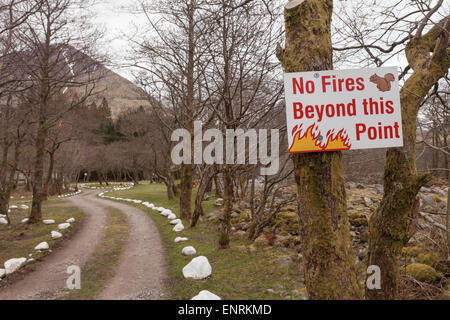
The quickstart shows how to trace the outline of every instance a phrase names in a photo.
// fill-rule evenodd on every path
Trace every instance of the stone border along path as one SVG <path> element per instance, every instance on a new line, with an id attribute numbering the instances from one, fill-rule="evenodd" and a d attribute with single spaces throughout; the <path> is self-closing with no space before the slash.
<path id="1" fill-rule="evenodd" d="M 108 196 L 104 194 L 112 191 L 125 190 L 131 189 L 133 187 L 131 186 L 124 188 L 115 188 L 110 191 L 105 191 L 98 194 L 98 197 L 111 200 L 129 202 L 142 205 L 154 211 L 158 211 L 161 215 L 167 217 L 170 223 L 175 225 L 172 231 L 177 233 L 183 231 L 185 228 L 181 220 L 169 209 L 155 206 L 153 203 L 145 202 L 141 200 Z M 204 279 L 210 276 L 212 272 L 212 268 L 207 258 L 203 256 L 198 256 L 185 266 L 182 271 L 185 278 L 196 279 Z M 221 300 L 220 297 L 206 290 L 203 290 L 198 294 L 190 300 Z M 182 254 L 189 255 L 195 255 L 197 253 L 194 247 L 190 246 L 183 248 Z M 177 242 L 184 241 L 188 241 L 188 238 L 182 237 L 176 237 L 174 241 Z"/>
<path id="2" fill-rule="evenodd" d="M 82 267 L 88 260 L 94 252 L 103 237 L 108 211 L 104 206 L 97 206 L 80 201 L 83 197 L 74 197 L 69 200 L 84 212 L 83 225 L 61 248 L 46 257 L 43 261 L 36 265 L 35 270 L 29 273 L 22 279 L 7 287 L 3 288 L 0 292 L 0 300 L 12 300 L 55 299 L 65 294 L 66 281 L 69 276 L 66 269 L 73 264 Z M 23 261 L 23 258 L 12 262 L 9 268 L 16 271 L 31 260 Z M 70 223 L 66 222 L 58 225 L 62 227 L 70 227 Z M 41 247 L 47 247 L 42 243 L 37 245 Z M 71 218 L 66 221 L 73 221 Z M 55 236 L 59 236 L 53 232 Z"/>

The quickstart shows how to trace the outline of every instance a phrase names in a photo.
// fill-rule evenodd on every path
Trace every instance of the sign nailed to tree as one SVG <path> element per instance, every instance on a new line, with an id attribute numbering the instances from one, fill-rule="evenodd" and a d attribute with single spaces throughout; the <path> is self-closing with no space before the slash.
<path id="1" fill-rule="evenodd" d="M 396 67 L 385 67 L 371 69 L 285 73 L 285 86 L 286 108 L 289 149 L 289 153 L 315 152 L 395 147 L 403 147 L 401 112 L 397 71 Z"/>

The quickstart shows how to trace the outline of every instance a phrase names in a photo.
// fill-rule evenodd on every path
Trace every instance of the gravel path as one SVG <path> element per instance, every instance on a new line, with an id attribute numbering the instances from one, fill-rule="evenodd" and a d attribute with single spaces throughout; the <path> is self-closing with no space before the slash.
<path id="1" fill-rule="evenodd" d="M 112 300 L 139 300 L 164 299 L 164 289 L 163 284 L 167 276 L 166 267 L 166 254 L 160 234 L 153 220 L 144 211 L 129 205 L 97 198 L 98 191 L 85 191 L 84 193 L 68 199 L 76 206 L 85 212 L 85 220 L 81 229 L 60 248 L 51 254 L 43 261 L 37 264 L 36 270 L 26 275 L 23 279 L 0 291 L 0 300 L 31 299 L 55 299 L 63 294 L 67 279 L 69 276 L 66 272 L 68 266 L 75 265 L 82 267 L 89 259 L 102 239 L 107 221 L 108 207 L 119 209 L 127 215 L 130 231 L 114 276 L 103 292 L 99 295 L 99 299 Z"/>
<path id="2" fill-rule="evenodd" d="M 127 215 L 130 228 L 130 234 L 124 249 L 114 277 L 110 283 L 98 299 L 117 300 L 149 300 L 164 299 L 164 294 L 163 283 L 166 278 L 166 254 L 161 236 L 157 227 L 153 220 L 144 211 L 132 206 L 112 201 L 95 198 L 93 202 L 100 205 L 104 205 L 118 209 Z"/>
<path id="3" fill-rule="evenodd" d="M 66 273 L 68 266 L 75 265 L 82 267 L 93 253 L 103 237 L 108 212 L 105 206 L 93 204 L 91 201 L 86 201 L 86 197 L 92 197 L 92 191 L 85 194 L 81 194 L 69 199 L 71 202 L 85 212 L 83 225 L 71 239 L 67 240 L 63 245 L 48 256 L 41 262 L 36 265 L 36 269 L 28 274 L 21 280 L 5 288 L 0 291 L 0 300 L 13 300 L 55 299 L 61 295 L 66 285 L 66 280 L 70 275 Z M 57 224 L 55 224 L 55 230 L 57 230 Z"/>

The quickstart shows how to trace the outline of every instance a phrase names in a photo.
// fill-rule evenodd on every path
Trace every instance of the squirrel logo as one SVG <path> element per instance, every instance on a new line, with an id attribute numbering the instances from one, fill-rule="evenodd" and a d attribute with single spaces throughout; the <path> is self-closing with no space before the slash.
<path id="1" fill-rule="evenodd" d="M 370 82 L 374 83 L 376 84 L 378 89 L 383 92 L 392 90 L 391 89 L 391 82 L 396 80 L 393 74 L 392 73 L 388 73 L 383 77 L 381 77 L 376 74 L 372 75 L 370 78 Z"/>

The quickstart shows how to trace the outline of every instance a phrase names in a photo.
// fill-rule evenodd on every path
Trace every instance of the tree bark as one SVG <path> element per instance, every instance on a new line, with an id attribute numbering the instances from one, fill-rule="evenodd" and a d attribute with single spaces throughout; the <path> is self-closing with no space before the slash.
<path id="1" fill-rule="evenodd" d="M 299 154 L 293 155 L 297 193 L 300 236 L 303 243 L 305 282 L 310 299 L 356 299 L 360 297 L 354 262 L 354 256 L 350 241 L 349 226 L 346 209 L 346 195 L 344 183 L 341 151 L 320 153 Z M 296 1 L 297 5 L 290 4 L 285 10 L 286 49 L 277 49 L 277 54 L 286 72 L 296 72 L 332 69 L 332 52 L 330 28 L 333 5 L 333 0 L 308 0 L 306 1 Z"/>
<path id="2" fill-rule="evenodd" d="M 398 295 L 399 270 L 398 261 L 402 249 L 409 239 L 409 229 L 413 214 L 414 208 L 417 204 L 417 194 L 420 189 L 428 180 L 428 176 L 418 175 L 416 165 L 416 125 L 419 109 L 422 101 L 434 84 L 445 75 L 450 65 L 450 58 L 448 46 L 448 34 L 450 30 L 450 20 L 448 16 L 435 26 L 424 36 L 412 38 L 406 47 L 406 55 L 409 63 L 414 72 L 405 83 L 400 93 L 404 144 L 403 148 L 392 148 L 387 151 L 384 178 L 384 194 L 378 210 L 371 217 L 369 223 L 370 236 L 369 241 L 369 264 L 378 266 L 381 270 L 381 289 L 366 290 L 366 297 L 370 299 L 396 299 Z"/>
<path id="3" fill-rule="evenodd" d="M 198 190 L 196 196 L 195 203 L 195 207 L 192 218 L 191 223 L 191 227 L 195 227 L 197 223 L 200 216 L 204 215 L 202 204 L 203 199 L 208 187 L 210 184 L 214 175 L 215 174 L 214 169 L 212 166 L 208 166 L 205 170 L 202 176 Z"/>
<path id="4" fill-rule="evenodd" d="M 44 165 L 46 133 L 44 116 L 42 114 L 40 119 L 39 124 L 35 147 L 36 149 L 35 161 L 34 170 L 33 196 L 31 212 L 30 217 L 28 223 L 33 224 L 41 222 L 42 218 L 42 212 L 43 190 L 43 177 Z"/>
<path id="5" fill-rule="evenodd" d="M 49 166 L 46 179 L 44 183 L 43 192 L 43 199 L 46 200 L 48 199 L 48 187 L 50 182 L 52 178 L 53 171 L 54 165 L 54 159 L 55 151 L 51 150 L 49 153 Z"/>
<path id="6" fill-rule="evenodd" d="M 234 195 L 233 188 L 233 182 L 232 169 L 230 165 L 226 164 L 223 171 L 224 181 L 224 206 L 222 212 L 222 218 L 220 219 L 219 232 L 219 245 L 221 249 L 229 248 L 229 244 L 230 240 L 229 238 L 229 234 L 231 227 L 230 221 L 231 217 L 232 210 L 233 196 Z"/>

